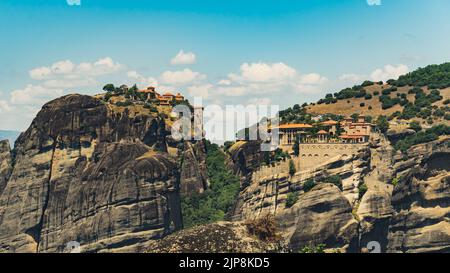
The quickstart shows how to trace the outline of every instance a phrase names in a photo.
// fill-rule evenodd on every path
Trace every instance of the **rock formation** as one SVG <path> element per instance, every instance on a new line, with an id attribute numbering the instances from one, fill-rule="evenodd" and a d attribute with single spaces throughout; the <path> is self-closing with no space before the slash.
<path id="1" fill-rule="evenodd" d="M 158 116 L 147 113 L 137 113 L 127 108 L 115 107 L 91 96 L 69 95 L 47 103 L 38 114 L 27 131 L 20 136 L 16 143 L 14 165 L 11 175 L 0 197 L 0 252 L 62 252 L 69 241 L 76 241 L 81 244 L 83 251 L 92 252 L 118 248 L 161 237 L 182 227 L 182 221 L 179 197 L 180 170 L 178 160 L 167 152 L 167 144 L 165 140 L 167 130 L 165 120 Z M 191 164 L 198 164 L 192 159 Z M 184 179 L 191 179 L 186 174 Z M 196 158 L 203 157 L 197 153 Z"/>
<path id="2" fill-rule="evenodd" d="M 393 192 L 392 203 L 395 211 L 389 227 L 388 242 L 388 252 L 450 252 L 450 223 L 449 219 L 450 211 L 450 157 L 449 138 L 444 138 L 437 141 L 415 146 L 408 151 L 407 158 L 398 158 L 394 168 L 398 171 L 399 181 Z"/>
<path id="3" fill-rule="evenodd" d="M 147 245 L 138 250 L 150 253 L 257 253 L 278 252 L 283 251 L 283 247 L 276 242 L 261 239 L 250 233 L 246 223 L 238 222 L 217 222 L 215 223 L 196 227 L 178 232 L 168 236 L 161 240 L 152 241 Z"/>
<path id="4" fill-rule="evenodd" d="M 11 173 L 12 169 L 12 159 L 9 142 L 8 140 L 2 140 L 4 141 L 0 141 L 0 195 L 5 187 Z"/>
<path id="5" fill-rule="evenodd" d="M 448 252 L 450 247 L 449 204 L 449 137 L 444 137 L 437 141 L 413 146 L 406 155 L 394 151 L 388 139 L 375 133 L 368 147 L 352 158 L 335 158 L 312 170 L 298 172 L 293 175 L 278 172 L 262 177 L 251 178 L 252 172 L 246 173 L 246 177 L 250 182 L 241 192 L 238 199 L 233 220 L 256 219 L 268 214 L 274 214 L 282 231 L 285 241 L 289 243 L 292 251 L 299 251 L 303 247 L 325 244 L 329 252 L 335 250 L 349 252 L 367 251 L 368 243 L 375 241 L 379 243 L 382 252 Z M 339 175 L 342 180 L 342 191 L 330 184 L 319 183 L 331 175 Z M 312 177 L 320 184 L 304 194 L 304 182 Z M 297 196 L 298 200 L 290 209 L 285 205 L 289 194 Z M 245 153 L 241 152 L 242 158 L 238 162 L 246 162 Z M 366 187 L 366 192 L 360 192 L 361 185 Z"/>
<path id="6" fill-rule="evenodd" d="M 183 143 L 183 149 L 182 154 L 179 155 L 182 161 L 181 165 L 180 186 L 180 193 L 187 196 L 204 192 L 208 187 L 207 169 L 206 162 L 206 149 L 204 141 L 199 141 L 193 144 L 193 143 L 187 141 Z"/>

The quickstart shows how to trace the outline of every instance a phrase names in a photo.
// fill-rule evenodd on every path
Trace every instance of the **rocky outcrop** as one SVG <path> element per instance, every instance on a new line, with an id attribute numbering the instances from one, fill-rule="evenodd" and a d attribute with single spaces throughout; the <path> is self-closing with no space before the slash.
<path id="1" fill-rule="evenodd" d="M 450 159 L 449 138 L 442 138 L 441 140 L 415 146 L 408 151 L 407 158 L 399 158 L 395 166 L 398 171 L 398 183 L 393 192 L 392 203 L 395 211 L 390 223 L 388 238 L 388 252 L 450 252 L 450 224 L 449 220 L 450 210 Z"/>
<path id="2" fill-rule="evenodd" d="M 247 178 L 255 170 L 260 166 L 263 161 L 263 155 L 261 152 L 261 141 L 238 141 L 227 151 L 231 159 L 231 166 L 233 169 L 235 174 Z"/>
<path id="3" fill-rule="evenodd" d="M 8 180 L 12 170 L 12 159 L 10 147 L 9 142 L 8 140 L 2 140 L 4 141 L 0 141 L 0 196 L 6 186 L 6 184 Z"/>
<path id="4" fill-rule="evenodd" d="M 146 253 L 258 253 L 277 252 L 284 251 L 281 245 L 277 242 L 266 240 L 262 240 L 250 232 L 247 224 L 240 222 L 218 222 L 212 224 L 204 225 L 181 231 L 168 236 L 161 240 L 149 242 L 149 244 L 140 248 Z"/>
<path id="5" fill-rule="evenodd" d="M 300 251 L 303 247 L 314 246 L 325 244 L 328 249 L 333 249 L 341 251 L 355 252 L 357 248 L 358 228 L 358 223 L 352 214 L 352 206 L 335 185 L 329 184 L 319 184 L 310 191 L 299 196 L 300 201 L 290 208 L 277 215 L 277 219 L 280 226 L 284 232 L 285 238 L 289 241 L 290 249 L 295 252 Z"/>
<path id="6" fill-rule="evenodd" d="M 180 187 L 180 191 L 181 195 L 185 196 L 189 196 L 193 194 L 198 194 L 204 192 L 208 187 L 208 183 L 206 160 L 206 149 L 204 141 L 199 141 L 195 143 L 187 142 L 187 141 L 183 143 L 183 150 L 179 157 L 183 161 L 181 162 Z"/>
<path id="7" fill-rule="evenodd" d="M 319 183 L 324 181 L 331 176 L 339 176 L 342 181 L 342 193 L 348 200 L 353 205 L 358 198 L 358 186 L 363 180 L 364 175 L 368 172 L 369 166 L 369 149 L 363 149 L 357 154 L 350 157 L 337 157 L 326 162 L 314 169 L 304 171 L 300 169 L 297 173 L 291 176 L 288 172 L 288 168 L 282 172 L 275 166 L 272 172 L 262 177 L 250 174 L 250 183 L 242 189 L 239 195 L 233 218 L 237 220 L 250 219 L 254 219 L 271 213 L 275 214 L 282 213 L 286 208 L 286 202 L 288 194 L 293 194 L 298 195 L 302 193 L 305 182 L 312 179 Z"/>
<path id="8" fill-rule="evenodd" d="M 92 252 L 110 250 L 164 236 L 183 227 L 179 198 L 180 170 L 178 160 L 168 154 L 165 139 L 167 132 L 165 121 L 160 117 L 146 113 L 134 112 L 127 108 L 116 107 L 89 96 L 69 95 L 47 103 L 41 110 L 28 129 L 17 140 L 15 149 L 14 168 L 6 186 L 0 197 L 0 252 L 62 252 L 69 241 L 78 241 L 84 251 Z"/>
<path id="9" fill-rule="evenodd" d="M 276 166 L 273 173 L 266 171 L 264 175 L 257 175 L 253 172 L 247 173 L 247 177 L 251 177 L 250 183 L 241 190 L 235 210 L 233 220 L 256 219 L 268 214 L 275 215 L 285 240 L 289 243 L 292 251 L 297 251 L 306 246 L 327 245 L 327 251 L 337 250 L 348 252 L 368 251 L 367 247 L 374 242 L 379 243 L 381 252 L 448 252 L 450 239 L 449 216 L 449 138 L 442 136 L 440 140 L 413 146 L 406 155 L 393 149 L 388 138 L 374 133 L 367 148 L 360 150 L 358 154 L 349 158 L 334 158 L 312 170 L 300 171 L 292 175 Z M 320 184 L 329 176 L 338 175 L 342 178 L 342 191 L 329 184 Z M 309 192 L 304 193 L 304 186 L 307 180 L 313 178 L 319 185 Z M 289 196 L 291 206 L 293 195 L 298 199 L 290 209 L 286 205 Z"/>

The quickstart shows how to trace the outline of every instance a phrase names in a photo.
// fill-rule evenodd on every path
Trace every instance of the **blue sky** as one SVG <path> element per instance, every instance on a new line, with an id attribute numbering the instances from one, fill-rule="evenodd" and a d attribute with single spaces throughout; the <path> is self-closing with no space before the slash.
<path id="1" fill-rule="evenodd" d="M 298 103 L 314 101 L 326 94 L 367 79 L 385 80 L 424 65 L 450 61 L 450 0 L 382 0 L 380 5 L 369 5 L 367 0 L 326 1 L 322 0 L 269 1 L 205 0 L 188 1 L 168 0 L 155 1 L 133 0 L 124 1 L 104 0 L 81 0 L 81 5 L 68 5 L 66 0 L 1 0 L 0 5 L 0 108 L 0 129 L 22 130 L 27 128 L 33 117 L 45 101 L 69 93 L 96 94 L 106 82 L 131 84 L 135 82 L 142 87 L 149 84 L 157 85 L 160 90 L 179 91 L 191 98 L 195 95 L 203 96 L 205 103 L 231 104 L 262 103 L 278 104 L 282 108 Z"/>

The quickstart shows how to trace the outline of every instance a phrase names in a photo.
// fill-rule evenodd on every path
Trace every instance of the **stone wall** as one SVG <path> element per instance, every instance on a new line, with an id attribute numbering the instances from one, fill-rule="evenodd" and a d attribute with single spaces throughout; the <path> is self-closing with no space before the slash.
<path id="1" fill-rule="evenodd" d="M 298 173 L 307 173 L 338 159 L 347 159 L 358 154 L 361 149 L 367 148 L 368 144 L 325 144 L 315 143 L 313 144 L 300 144 L 300 153 L 298 157 L 292 157 L 292 159 Z M 259 167 L 252 175 L 252 181 L 255 182 L 270 178 L 276 177 L 287 176 L 289 173 L 289 160 L 278 162 L 271 165 Z"/>
<path id="2" fill-rule="evenodd" d="M 336 157 L 350 158 L 352 156 L 358 154 L 358 150 L 359 151 L 367 146 L 367 144 L 346 144 L 337 143 L 333 144 L 300 144 L 300 151 L 299 158 L 300 170 L 308 170 L 313 169 L 319 166 Z"/>

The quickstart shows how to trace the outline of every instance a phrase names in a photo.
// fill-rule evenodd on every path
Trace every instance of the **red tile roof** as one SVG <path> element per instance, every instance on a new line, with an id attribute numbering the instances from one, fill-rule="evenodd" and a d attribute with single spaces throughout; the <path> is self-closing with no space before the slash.
<path id="1" fill-rule="evenodd" d="M 308 124 L 282 124 L 284 125 L 280 125 L 279 124 L 278 129 L 302 129 L 313 128 L 313 126 Z"/>

